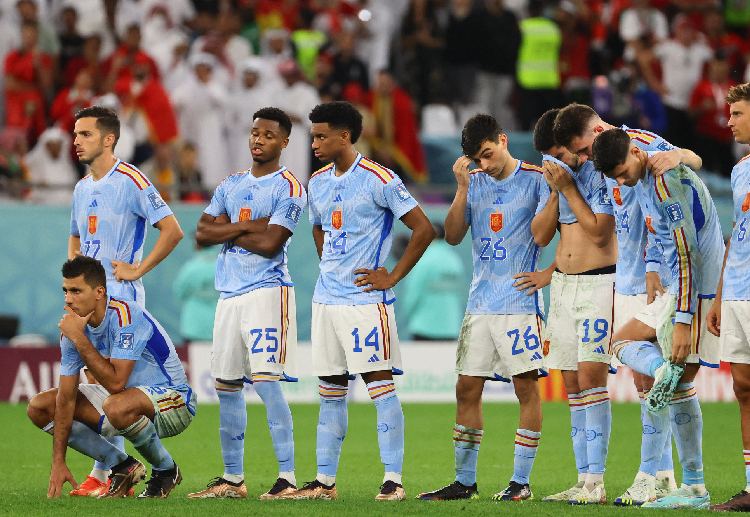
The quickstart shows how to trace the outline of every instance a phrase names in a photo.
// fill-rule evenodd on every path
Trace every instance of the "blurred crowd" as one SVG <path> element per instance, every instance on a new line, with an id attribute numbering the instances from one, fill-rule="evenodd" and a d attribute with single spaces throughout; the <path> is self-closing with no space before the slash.
<path id="1" fill-rule="evenodd" d="M 355 104 L 364 113 L 365 127 L 359 149 L 413 182 L 430 182 L 419 134 L 455 136 L 466 119 L 478 111 L 490 112 L 510 131 L 528 131 L 543 111 L 573 101 L 591 104 L 607 121 L 659 132 L 675 145 L 692 148 L 702 156 L 705 168 L 728 175 L 734 160 L 724 97 L 730 85 L 750 80 L 750 0 L 221 0 L 0 0 L 0 56 L 5 70 L 0 79 L 0 196 L 38 202 L 67 203 L 72 186 L 84 171 L 72 153 L 70 139 L 75 111 L 96 103 L 117 109 L 123 126 L 117 156 L 142 168 L 168 200 L 203 202 L 226 174 L 249 167 L 247 140 L 253 111 L 270 104 L 286 110 L 295 124 L 284 162 L 303 182 L 318 165 L 310 152 L 307 113 L 318 102 L 343 98 Z"/>

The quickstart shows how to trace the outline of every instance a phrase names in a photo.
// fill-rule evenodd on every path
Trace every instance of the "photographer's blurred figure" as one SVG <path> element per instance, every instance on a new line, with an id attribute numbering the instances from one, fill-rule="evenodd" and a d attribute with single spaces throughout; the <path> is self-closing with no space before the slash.
<path id="1" fill-rule="evenodd" d="M 405 280 L 401 307 L 406 315 L 407 330 L 414 340 L 427 341 L 452 341 L 457 340 L 464 314 L 466 295 L 466 286 L 464 265 L 458 253 L 444 241 L 445 231 L 442 223 L 432 222 L 437 235 L 425 252 L 422 258 L 416 265 Z"/>
<path id="2" fill-rule="evenodd" d="M 217 256 L 217 248 L 212 246 L 205 247 L 195 243 L 196 253 L 181 268 L 173 285 L 173 292 L 181 304 L 180 327 L 180 332 L 186 344 L 194 341 L 211 342 L 213 334 L 214 317 L 218 299 L 218 292 L 215 288 L 215 264 Z"/>

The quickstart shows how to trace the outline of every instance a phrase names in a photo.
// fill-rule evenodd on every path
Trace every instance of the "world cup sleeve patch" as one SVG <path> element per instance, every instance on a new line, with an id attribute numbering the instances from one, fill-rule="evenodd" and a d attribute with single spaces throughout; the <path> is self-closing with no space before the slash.
<path id="1" fill-rule="evenodd" d="M 134 333 L 122 333 L 120 336 L 119 348 L 126 349 L 130 349 L 133 347 Z"/>
<path id="2" fill-rule="evenodd" d="M 666 207 L 666 212 L 669 218 L 673 222 L 678 222 L 684 218 L 684 214 L 679 203 L 674 203 Z"/>
<path id="3" fill-rule="evenodd" d="M 295 223 L 297 223 L 301 214 L 302 210 L 300 206 L 295 204 L 291 204 L 288 209 L 286 214 L 286 218 L 289 219 Z"/>
<path id="4" fill-rule="evenodd" d="M 157 192 L 152 192 L 148 194 L 148 198 L 152 206 L 155 210 L 166 206 L 166 204 L 161 197 Z"/>
<path id="5" fill-rule="evenodd" d="M 656 147 L 660 150 L 665 151 L 672 150 L 674 147 L 669 143 L 665 141 L 663 141 Z"/>
<path id="6" fill-rule="evenodd" d="M 606 187 L 601 187 L 599 193 L 599 204 L 604 205 L 611 204 L 610 198 Z"/>
<path id="7" fill-rule="evenodd" d="M 410 194 L 403 183 L 401 183 L 396 186 L 395 191 L 396 195 L 403 201 L 404 201 L 408 200 L 411 196 Z"/>

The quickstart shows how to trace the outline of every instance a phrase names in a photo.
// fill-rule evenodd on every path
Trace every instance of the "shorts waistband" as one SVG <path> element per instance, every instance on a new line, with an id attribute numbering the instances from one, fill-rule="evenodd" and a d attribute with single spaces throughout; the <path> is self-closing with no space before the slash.
<path id="1" fill-rule="evenodd" d="M 574 274 L 570 274 L 564 273 L 557 268 L 555 268 L 555 272 L 563 274 L 570 276 L 588 276 L 599 275 L 612 274 L 616 273 L 616 266 L 614 263 L 613 265 L 597 268 Z"/>

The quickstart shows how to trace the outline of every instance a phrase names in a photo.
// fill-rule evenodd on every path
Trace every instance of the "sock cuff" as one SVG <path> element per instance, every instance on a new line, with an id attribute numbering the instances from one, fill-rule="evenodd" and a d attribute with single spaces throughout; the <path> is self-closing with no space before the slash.
<path id="1" fill-rule="evenodd" d="M 243 388 L 243 384 L 241 381 L 237 382 L 227 382 L 216 379 L 215 382 L 215 387 L 217 394 L 226 393 L 232 393 L 241 392 Z"/>
<path id="2" fill-rule="evenodd" d="M 128 427 L 121 431 L 121 434 L 127 438 L 127 439 L 131 440 L 141 432 L 148 427 L 151 422 L 146 416 L 142 416 L 142 417 Z"/>
<path id="3" fill-rule="evenodd" d="M 281 377 L 280 374 L 268 373 L 253 373 L 251 376 L 251 383 L 274 382 L 279 381 Z"/>
<path id="4" fill-rule="evenodd" d="M 749 467 L 750 467 L 750 450 L 743 450 L 744 461 L 745 463 L 746 468 Z"/>
<path id="5" fill-rule="evenodd" d="M 321 398 L 325 400 L 342 400 L 346 398 L 348 391 L 348 386 L 343 386 L 329 383 L 322 381 L 319 384 L 319 393 Z"/>
<path id="6" fill-rule="evenodd" d="M 391 380 L 384 380 L 382 381 L 376 381 L 367 383 L 368 394 L 373 401 L 378 400 L 384 400 L 396 396 L 396 388 L 394 382 Z"/>
<path id="7" fill-rule="evenodd" d="M 54 425 L 55 425 L 54 421 L 52 421 L 49 423 L 41 429 L 45 432 L 52 435 L 54 434 Z"/>
<path id="8" fill-rule="evenodd" d="M 683 383 L 679 384 L 673 394 L 671 399 L 670 404 L 676 404 L 688 401 L 697 398 L 697 394 L 696 389 L 693 382 L 689 383 Z"/>
<path id="9" fill-rule="evenodd" d="M 568 397 L 569 408 L 571 412 L 581 411 L 584 410 L 584 399 L 582 393 L 570 393 L 566 396 Z"/>
<path id="10" fill-rule="evenodd" d="M 538 447 L 541 434 L 540 432 L 536 432 L 525 429 L 517 429 L 514 441 L 516 445 L 529 448 L 535 449 Z"/>
<path id="11" fill-rule="evenodd" d="M 588 408 L 607 403 L 610 401 L 607 387 L 605 386 L 582 391 L 580 393 L 583 399 L 583 403 L 584 407 Z"/>
<path id="12" fill-rule="evenodd" d="M 611 344 L 612 355 L 613 355 L 619 359 L 619 355 L 623 348 L 629 344 L 633 342 L 634 341 L 628 340 L 620 340 L 615 342 Z"/>
<path id="13" fill-rule="evenodd" d="M 647 396 L 648 395 L 648 391 L 638 391 L 638 396 L 640 401 L 643 402 Z"/>
<path id="14" fill-rule="evenodd" d="M 456 424 L 453 431 L 453 437 L 454 445 L 466 449 L 473 449 L 478 450 L 483 436 L 483 430 L 467 427 L 462 425 Z"/>

